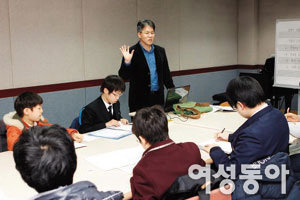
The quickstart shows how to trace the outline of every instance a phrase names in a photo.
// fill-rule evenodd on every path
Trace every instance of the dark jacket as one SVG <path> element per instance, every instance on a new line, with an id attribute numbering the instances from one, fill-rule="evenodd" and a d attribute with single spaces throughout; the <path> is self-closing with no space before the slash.
<path id="1" fill-rule="evenodd" d="M 135 50 L 131 61 L 130 65 L 125 65 L 123 57 L 122 61 L 121 66 L 119 70 L 119 76 L 126 80 L 130 80 L 129 95 L 129 105 L 130 113 L 144 107 L 151 106 L 151 102 L 148 101 L 151 92 L 150 83 L 150 71 L 145 57 L 142 49 L 139 43 L 138 43 L 130 48 L 130 53 L 133 49 Z M 158 77 L 159 88 L 158 95 L 162 106 L 164 103 L 164 85 L 168 88 L 173 88 L 174 86 L 173 81 L 171 77 L 167 57 L 164 48 L 154 45 L 154 50 L 156 65 L 156 69 Z"/>
<path id="2" fill-rule="evenodd" d="M 109 114 L 103 101 L 101 97 L 101 96 L 86 106 L 82 112 L 81 119 L 81 124 L 79 128 L 79 133 L 84 133 L 94 131 L 105 128 L 107 126 L 104 124 L 112 119 L 119 120 L 121 119 L 120 107 L 120 103 L 118 102 L 114 104 L 113 105 L 113 118 L 111 118 L 110 114 Z"/>
<path id="3" fill-rule="evenodd" d="M 231 144 L 233 149 L 232 153 L 228 157 L 223 150 L 219 147 L 213 147 L 210 152 L 210 155 L 217 167 L 220 164 L 224 164 L 224 167 L 230 166 L 231 164 L 235 164 L 237 176 L 240 172 L 241 164 L 250 164 L 256 161 L 261 159 L 275 154 L 279 152 L 288 152 L 289 136 L 289 129 L 287 121 L 283 114 L 278 110 L 271 106 L 267 106 L 267 107 L 261 110 L 248 119 L 239 129 L 229 136 L 229 141 Z"/>
<path id="4" fill-rule="evenodd" d="M 199 149 L 197 145 L 191 142 L 175 144 L 172 140 L 169 139 L 164 141 L 156 143 L 147 149 L 143 154 L 143 156 L 133 170 L 133 175 L 131 179 L 130 179 L 132 195 L 134 200 L 140 200 L 161 199 L 164 194 L 173 183 L 177 177 L 187 174 L 188 170 L 191 165 L 196 164 L 204 166 L 205 164 L 201 157 Z"/>
<path id="5" fill-rule="evenodd" d="M 0 120 L 0 152 L 8 151 L 7 150 L 7 132 L 5 123 L 2 121 L 4 120 Z"/>
<path id="6" fill-rule="evenodd" d="M 65 200 L 69 199 L 76 200 L 121 200 L 123 197 L 123 193 L 119 191 L 117 191 L 99 192 L 94 184 L 88 181 L 81 181 L 68 186 L 62 187 L 49 191 L 41 193 L 30 199 L 35 200 Z"/>
<path id="7" fill-rule="evenodd" d="M 297 193 L 291 190 L 295 187 L 300 190 L 300 187 L 296 184 L 296 178 L 292 175 L 295 175 L 291 169 L 291 165 L 289 157 L 287 153 L 280 152 L 272 156 L 265 159 L 260 162 L 256 162 L 255 164 L 261 163 L 258 168 L 254 167 L 250 169 L 259 170 L 259 175 L 263 175 L 261 179 L 257 181 L 259 185 L 259 191 L 255 194 L 248 194 L 244 191 L 243 186 L 246 180 L 241 180 L 239 179 L 235 181 L 235 189 L 232 195 L 232 200 L 239 199 L 249 199 L 253 200 L 264 199 L 290 199 L 289 196 L 294 196 L 292 197 L 298 196 L 294 199 L 300 199 L 300 192 Z M 266 175 L 265 170 L 269 165 L 277 166 L 280 172 L 277 178 L 272 179 Z M 289 175 L 285 176 L 286 180 L 286 190 L 285 194 L 281 191 L 282 184 L 284 180 L 282 178 L 282 174 L 287 174 L 282 170 L 283 165 L 285 165 L 287 170 L 289 170 Z"/>

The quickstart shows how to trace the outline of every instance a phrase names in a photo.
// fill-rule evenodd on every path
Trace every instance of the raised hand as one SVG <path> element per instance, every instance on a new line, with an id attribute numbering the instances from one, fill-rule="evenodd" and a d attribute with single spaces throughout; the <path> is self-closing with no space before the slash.
<path id="1" fill-rule="evenodd" d="M 133 56 L 134 50 L 132 50 L 130 54 L 129 50 L 129 46 L 124 45 L 120 47 L 120 50 L 123 55 L 125 63 L 127 63 L 131 62 L 131 60 Z"/>

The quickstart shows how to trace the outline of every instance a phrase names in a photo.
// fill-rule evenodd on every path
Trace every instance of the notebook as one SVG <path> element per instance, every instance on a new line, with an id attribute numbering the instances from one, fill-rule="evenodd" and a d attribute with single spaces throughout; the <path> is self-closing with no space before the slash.
<path id="1" fill-rule="evenodd" d="M 169 88 L 167 92 L 165 104 L 164 108 L 165 112 L 175 111 L 173 109 L 173 104 L 182 103 L 188 102 L 187 101 L 190 89 L 190 85 L 184 85 L 186 86 L 182 86 L 173 88 Z"/>

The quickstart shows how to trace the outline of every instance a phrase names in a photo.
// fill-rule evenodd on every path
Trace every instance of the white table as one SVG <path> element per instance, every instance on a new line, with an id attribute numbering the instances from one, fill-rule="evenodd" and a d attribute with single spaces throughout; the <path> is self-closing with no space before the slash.
<path id="1" fill-rule="evenodd" d="M 115 169 L 107 171 L 101 169 L 88 162 L 85 158 L 89 156 L 101 154 L 116 150 L 129 148 L 138 146 L 140 145 L 134 135 L 129 136 L 116 140 L 100 138 L 96 140 L 88 142 L 86 147 L 76 149 L 78 162 L 77 169 L 74 175 L 74 182 L 85 180 L 89 180 L 98 186 L 98 190 L 106 191 L 107 190 L 119 190 L 125 192 L 130 191 L 130 185 L 129 181 L 131 174 L 119 169 Z M 216 113 L 209 113 L 202 115 L 200 119 L 196 120 L 189 119 L 189 120 L 185 122 L 175 119 L 169 122 L 169 132 L 170 138 L 177 142 L 192 142 L 199 143 L 213 138 L 214 133 L 223 129 L 224 128 L 229 131 L 235 131 L 245 120 L 235 112 L 218 112 Z M 15 167 L 12 151 L 0 153 L 0 198 L 11 199 L 27 199 L 36 194 L 36 191 L 29 187 L 22 179 Z M 201 152 L 202 158 L 205 159 L 209 158 L 208 154 L 202 151 Z"/>

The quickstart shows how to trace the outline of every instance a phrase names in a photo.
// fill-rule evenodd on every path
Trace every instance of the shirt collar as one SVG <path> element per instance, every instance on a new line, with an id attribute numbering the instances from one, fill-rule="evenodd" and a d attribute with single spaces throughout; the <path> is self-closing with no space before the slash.
<path id="1" fill-rule="evenodd" d="M 168 144 L 173 144 L 174 142 L 173 140 L 169 139 L 162 141 L 156 143 L 152 145 L 146 150 L 144 151 L 143 156 L 152 151 L 156 149 L 156 148 L 161 149 L 159 148 L 158 147 L 166 145 L 168 146 Z"/>
<path id="2" fill-rule="evenodd" d="M 253 113 L 251 117 L 253 116 L 260 111 L 269 106 L 268 105 L 267 103 L 264 103 L 264 105 L 254 113 Z"/>
<path id="3" fill-rule="evenodd" d="M 140 42 L 139 43 L 139 44 L 141 47 L 144 53 L 145 52 L 150 53 L 154 52 L 154 48 L 155 48 L 153 44 L 151 46 L 151 50 L 149 51 L 146 50 Z"/>

